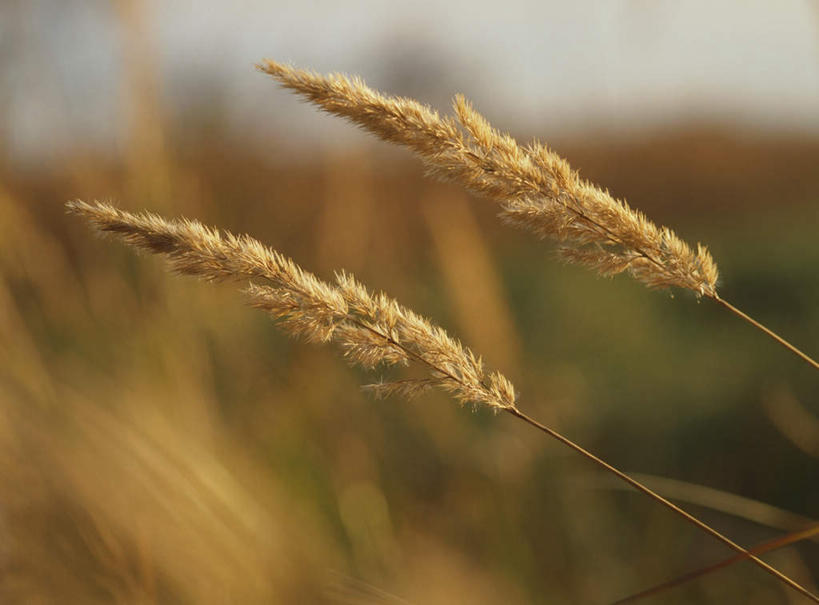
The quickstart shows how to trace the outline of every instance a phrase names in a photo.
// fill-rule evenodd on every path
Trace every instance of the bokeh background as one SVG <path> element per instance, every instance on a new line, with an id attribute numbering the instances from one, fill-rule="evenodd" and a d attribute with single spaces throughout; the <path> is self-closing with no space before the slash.
<path id="1" fill-rule="evenodd" d="M 328 603 L 605 603 L 731 554 L 728 550 L 645 498 L 616 485 L 580 458 L 510 417 L 463 409 L 436 393 L 412 402 L 370 400 L 357 386 L 374 378 L 346 366 L 335 351 L 291 341 L 261 314 L 244 307 L 236 289 L 168 276 L 161 263 L 96 237 L 62 210 L 66 199 L 103 199 L 252 234 L 325 278 L 342 267 L 450 330 L 516 383 L 524 410 L 671 496 L 745 546 L 771 538 L 819 517 L 819 404 L 815 371 L 721 309 L 684 293 L 652 292 L 625 277 L 608 280 L 555 261 L 552 246 L 501 226 L 490 203 L 425 179 L 418 161 L 298 102 L 252 68 L 264 56 L 323 71 L 357 72 L 382 90 L 412 95 L 445 111 L 453 93 L 464 92 L 496 125 L 520 137 L 546 140 L 586 176 L 693 242 L 707 242 L 722 270 L 722 295 L 815 355 L 819 352 L 819 4 L 810 1 L 750 2 L 345 2 L 5 0 L 0 7 L 0 598 L 5 602 Z M 757 567 L 740 564 L 654 598 L 655 603 L 787 603 L 796 599 Z M 819 583 L 819 546 L 809 541 L 765 557 L 814 591 Z"/>

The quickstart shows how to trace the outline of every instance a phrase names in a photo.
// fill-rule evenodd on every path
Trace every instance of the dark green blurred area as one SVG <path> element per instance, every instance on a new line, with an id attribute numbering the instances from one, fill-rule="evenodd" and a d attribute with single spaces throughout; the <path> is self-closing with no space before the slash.
<path id="1" fill-rule="evenodd" d="M 66 199 L 113 199 L 127 210 L 149 210 L 251 234 L 323 277 L 343 268 L 451 331 L 517 384 L 522 409 L 622 468 L 724 490 L 813 518 L 819 509 L 819 406 L 816 371 L 723 309 L 682 292 L 652 292 L 624 276 L 609 280 L 555 261 L 553 246 L 501 225 L 490 202 L 466 198 L 457 188 L 427 182 L 419 165 L 382 145 L 285 162 L 287 140 L 252 149 L 227 133 L 201 130 L 199 142 L 170 132 L 164 145 L 135 144 L 119 157 L 80 152 L 62 163 L 0 173 L 0 343 L 0 469 L 7 496 L 0 510 L 6 545 L 0 591 L 9 602 L 111 602 L 396 602 L 398 596 L 414 603 L 604 603 L 732 554 L 646 498 L 618 487 L 583 460 L 510 417 L 459 408 L 444 396 L 430 395 L 413 402 L 369 400 L 357 387 L 378 378 L 347 367 L 336 351 L 291 341 L 260 313 L 244 307 L 236 288 L 168 276 L 160 262 L 94 236 L 61 207 Z M 819 351 L 819 171 L 819 140 L 730 133 L 699 125 L 632 140 L 556 141 L 553 146 L 584 174 L 693 243 L 707 243 L 721 270 L 721 295 L 814 355 Z M 661 603 L 790 602 L 785 589 L 752 565 L 739 564 L 646 601 Z M 745 518 L 745 510 L 718 511 L 690 502 L 686 507 L 746 547 L 785 532 Z M 809 541 L 765 558 L 809 587 L 819 582 L 819 550 Z"/>

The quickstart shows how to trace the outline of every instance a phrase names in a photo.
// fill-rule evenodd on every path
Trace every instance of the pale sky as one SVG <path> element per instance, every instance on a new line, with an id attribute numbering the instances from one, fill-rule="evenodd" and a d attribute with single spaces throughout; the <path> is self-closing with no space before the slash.
<path id="1" fill-rule="evenodd" d="M 352 129 L 299 104 L 252 68 L 253 63 L 266 56 L 321 71 L 343 71 L 362 75 L 370 84 L 392 92 L 416 95 L 444 110 L 452 93 L 463 92 L 501 128 L 542 137 L 599 129 L 613 134 L 700 118 L 730 127 L 819 132 L 819 0 L 585 0 L 570 2 L 499 0 L 385 2 L 372 0 L 279 2 L 268 0 L 147 0 L 144 9 L 147 48 L 153 48 L 165 107 L 173 117 L 215 101 L 227 112 L 228 123 L 253 135 L 285 132 L 305 141 L 317 136 L 344 143 L 357 136 Z M 0 134 L 19 152 L 70 146 L 80 139 L 87 144 L 110 145 L 119 129 L 122 91 L 119 77 L 124 51 L 113 2 L 102 0 L 3 0 L 0 14 Z"/>

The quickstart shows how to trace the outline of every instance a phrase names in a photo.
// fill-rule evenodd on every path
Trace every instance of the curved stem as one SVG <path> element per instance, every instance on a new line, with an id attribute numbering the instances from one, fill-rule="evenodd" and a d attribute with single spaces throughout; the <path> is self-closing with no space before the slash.
<path id="1" fill-rule="evenodd" d="M 611 605 L 618 605 L 635 602 L 641 599 L 654 595 L 728 566 L 734 563 L 748 558 L 748 555 L 739 553 L 733 556 L 706 567 L 690 572 L 619 600 Z M 814 525 L 803 530 L 786 535 L 758 545 L 748 550 L 750 554 L 760 555 L 815 536 L 819 533 L 819 525 Z"/>
<path id="2" fill-rule="evenodd" d="M 819 598 L 793 580 L 760 559 L 716 530 L 655 492 L 635 479 L 611 465 L 561 434 L 535 420 L 516 408 L 506 408 L 506 411 L 531 425 L 571 448 L 607 471 L 613 474 L 639 491 L 677 514 L 693 525 L 704 531 L 742 555 L 772 575 L 815 603 L 819 603 Z"/>
<path id="3" fill-rule="evenodd" d="M 711 298 L 739 317 L 746 321 L 773 339 L 787 349 L 805 361 L 816 369 L 819 369 L 819 363 L 783 338 L 730 303 L 720 297 L 715 293 Z"/>

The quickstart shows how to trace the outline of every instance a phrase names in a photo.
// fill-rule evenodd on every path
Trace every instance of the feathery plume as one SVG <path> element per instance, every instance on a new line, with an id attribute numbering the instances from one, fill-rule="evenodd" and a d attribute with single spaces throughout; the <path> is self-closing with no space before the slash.
<path id="1" fill-rule="evenodd" d="M 517 408 L 514 386 L 498 372 L 486 373 L 479 358 L 444 331 L 381 293 L 375 295 L 347 273 L 337 273 L 335 284 L 326 283 L 299 267 L 289 259 L 246 235 L 237 236 L 206 227 L 197 221 L 184 219 L 173 221 L 148 213 L 134 214 L 119 210 L 107 204 L 73 201 L 66 205 L 69 212 L 82 216 L 101 232 L 115 234 L 134 247 L 165 256 L 175 271 L 213 281 L 241 278 L 267 281 L 264 286 L 251 282 L 246 291 L 252 305 L 270 313 L 287 332 L 313 341 L 338 343 L 348 360 L 371 370 L 377 366 L 415 363 L 428 372 L 425 378 L 373 384 L 365 387 L 381 397 L 397 394 L 412 397 L 434 386 L 450 393 L 462 403 L 484 404 L 496 411 L 505 411 L 559 441 L 747 558 L 787 585 L 818 603 L 819 599 L 800 585 L 692 515 L 556 431 L 538 422 Z"/>
<path id="2" fill-rule="evenodd" d="M 289 333 L 314 342 L 336 342 L 349 361 L 370 370 L 382 365 L 406 365 L 413 361 L 427 371 L 427 377 L 367 385 L 378 397 L 394 394 L 412 396 L 432 387 L 442 388 L 463 403 L 483 404 L 497 410 L 515 408 L 515 392 L 511 383 L 499 373 L 486 371 L 480 358 L 441 329 L 382 293 L 374 294 L 348 274 L 339 272 L 333 285 L 303 270 L 291 260 L 246 235 L 238 236 L 213 229 L 191 220 L 167 220 L 151 213 L 132 214 L 102 203 L 90 204 L 76 200 L 67 204 L 69 212 L 85 217 L 101 232 L 115 234 L 131 245 L 166 257 L 174 271 L 214 281 L 241 278 L 264 280 L 265 284 L 250 283 L 246 291 L 251 305 L 267 312 Z"/>
<path id="3" fill-rule="evenodd" d="M 558 252 L 566 261 L 586 266 L 605 276 L 627 272 L 650 288 L 680 287 L 711 299 L 767 335 L 818 370 L 817 361 L 765 326 L 719 296 L 716 289 L 719 271 L 708 250 L 699 243 L 694 250 L 667 227 L 658 227 L 643 214 L 580 177 L 567 162 L 545 145 L 537 142 L 522 146 L 510 136 L 497 130 L 459 94 L 452 103 L 458 121 L 412 99 L 386 95 L 370 88 L 359 78 L 338 74 L 322 75 L 288 66 L 271 60 L 266 60 L 256 67 L 328 113 L 340 116 L 387 141 L 406 146 L 420 157 L 431 175 L 463 186 L 474 193 L 493 199 L 501 205 L 500 217 L 508 224 L 527 230 L 542 238 L 553 238 L 562 244 Z"/>
<path id="4" fill-rule="evenodd" d="M 385 95 L 368 87 L 361 79 L 335 74 L 324 76 L 267 60 L 257 67 L 331 114 L 339 115 L 385 140 L 409 147 L 423 160 L 431 174 L 448 181 L 459 183 L 473 192 L 493 199 L 501 204 L 501 216 L 505 222 L 530 231 L 541 237 L 551 237 L 563 243 L 560 253 L 566 260 L 587 266 L 606 276 L 627 271 L 651 288 L 675 286 L 692 290 L 699 296 L 716 297 L 717 268 L 706 248 L 700 245 L 694 251 L 669 229 L 657 227 L 642 214 L 581 178 L 565 161 L 543 144 L 536 143 L 523 147 L 508 135 L 498 131 L 460 95 L 453 100 L 457 121 L 411 99 Z"/>

